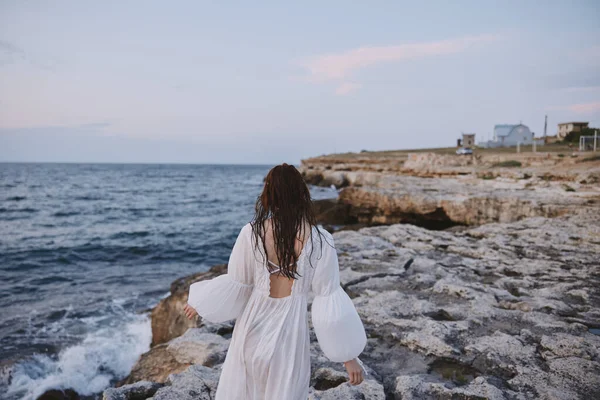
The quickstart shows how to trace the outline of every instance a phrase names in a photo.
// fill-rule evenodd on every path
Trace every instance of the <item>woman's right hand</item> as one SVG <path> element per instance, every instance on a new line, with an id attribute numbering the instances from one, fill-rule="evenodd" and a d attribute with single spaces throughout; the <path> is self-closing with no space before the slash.
<path id="1" fill-rule="evenodd" d="M 361 383 L 364 379 L 362 369 L 356 359 L 354 359 L 343 363 L 348 373 L 349 377 L 349 383 L 353 385 L 357 385 Z"/>
<path id="2" fill-rule="evenodd" d="M 184 312 L 186 315 L 188 319 L 190 319 L 194 318 L 197 314 L 196 310 L 188 304 L 187 303 L 184 307 Z"/>

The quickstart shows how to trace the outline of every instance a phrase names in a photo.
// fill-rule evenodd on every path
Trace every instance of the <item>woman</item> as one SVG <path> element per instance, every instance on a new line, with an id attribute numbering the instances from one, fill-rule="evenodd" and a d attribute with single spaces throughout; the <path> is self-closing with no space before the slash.
<path id="1" fill-rule="evenodd" d="M 327 231 L 317 227 L 309 191 L 301 175 L 294 166 L 283 164 L 272 168 L 267 175 L 263 191 L 256 204 L 256 213 L 253 221 L 242 228 L 230 256 L 227 274 L 208 280 L 195 283 L 190 286 L 188 302 L 185 308 L 188 319 L 198 314 L 208 321 L 215 323 L 237 318 L 230 345 L 222 370 L 216 395 L 216 400 L 307 400 L 310 374 L 309 332 L 306 300 L 311 289 L 315 296 L 312 305 L 312 322 L 321 349 L 332 362 L 344 362 L 351 384 L 359 384 L 363 379 L 359 355 L 367 344 L 363 325 L 350 299 L 340 285 L 338 260 L 332 237 Z"/>

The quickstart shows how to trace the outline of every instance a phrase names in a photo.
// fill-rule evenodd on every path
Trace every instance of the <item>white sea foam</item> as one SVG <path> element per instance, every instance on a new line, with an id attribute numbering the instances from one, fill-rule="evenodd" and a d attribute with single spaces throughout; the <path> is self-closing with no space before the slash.
<path id="1" fill-rule="evenodd" d="M 7 395 L 12 398 L 35 399 L 49 389 L 73 389 L 81 395 L 90 395 L 100 392 L 110 385 L 111 381 L 126 376 L 142 353 L 148 350 L 151 342 L 150 318 L 146 315 L 131 314 L 126 322 L 112 326 L 101 327 L 89 333 L 81 343 L 67 348 L 60 352 L 57 357 L 49 357 L 45 355 L 37 355 L 14 366 L 12 374 L 12 381 L 8 389 Z"/>

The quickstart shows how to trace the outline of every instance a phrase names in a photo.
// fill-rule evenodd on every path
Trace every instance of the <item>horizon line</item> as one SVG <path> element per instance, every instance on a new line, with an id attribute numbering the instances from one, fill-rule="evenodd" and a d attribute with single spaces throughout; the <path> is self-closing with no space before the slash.
<path id="1" fill-rule="evenodd" d="M 6 161 L 0 160 L 0 164 L 77 164 L 100 165 L 193 165 L 216 166 L 265 166 L 276 165 L 276 163 L 255 164 L 251 163 L 207 163 L 185 162 L 174 162 L 170 161 L 166 162 L 139 162 L 117 161 Z"/>

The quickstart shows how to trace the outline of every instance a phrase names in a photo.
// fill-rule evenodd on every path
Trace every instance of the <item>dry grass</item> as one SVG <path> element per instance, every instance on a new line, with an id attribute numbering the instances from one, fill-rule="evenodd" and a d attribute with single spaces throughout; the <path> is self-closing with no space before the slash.
<path id="1" fill-rule="evenodd" d="M 496 163 L 493 164 L 492 167 L 502 167 L 506 168 L 517 167 L 521 167 L 522 165 L 522 163 L 518 161 L 514 160 L 506 160 L 508 161 L 504 161 Z"/>
<path id="2" fill-rule="evenodd" d="M 455 155 L 458 147 L 448 147 L 444 148 L 430 148 L 414 149 L 396 150 L 370 151 L 330 154 L 324 157 L 353 159 L 360 158 L 370 157 L 385 158 L 394 158 L 405 159 L 409 153 L 431 153 L 443 155 Z M 537 153 L 561 153 L 568 156 L 578 149 L 561 143 L 555 143 L 542 146 L 537 146 Z M 489 155 L 494 155 L 519 154 L 516 151 L 516 147 L 487 149 L 477 147 L 473 149 L 474 154 Z M 520 154 L 530 153 L 533 153 L 533 146 L 520 146 Z"/>
<path id="3" fill-rule="evenodd" d="M 598 155 L 594 155 L 586 157 L 580 160 L 580 162 L 585 162 L 600 161 L 600 154 Z"/>

